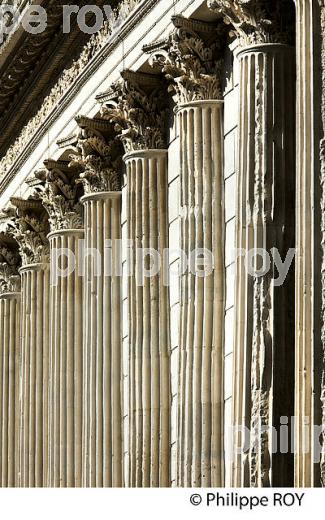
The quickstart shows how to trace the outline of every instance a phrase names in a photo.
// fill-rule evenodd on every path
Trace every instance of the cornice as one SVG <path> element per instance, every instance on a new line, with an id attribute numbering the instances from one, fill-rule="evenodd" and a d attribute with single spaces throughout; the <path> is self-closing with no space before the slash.
<path id="1" fill-rule="evenodd" d="M 2 52 L 3 57 L 0 63 L 0 128 L 6 130 L 0 133 L 0 146 L 1 154 L 10 141 L 10 136 L 16 132 L 20 131 L 26 121 L 34 116 L 39 103 L 40 96 L 47 92 L 50 84 L 57 80 L 59 73 L 73 57 L 78 49 L 80 54 L 80 46 L 85 44 L 89 36 L 81 33 L 75 21 L 72 21 L 70 34 L 63 34 L 61 29 L 62 17 L 62 5 L 72 3 L 65 0 L 58 2 L 51 0 L 41 0 L 40 4 L 45 8 L 47 15 L 47 26 L 45 31 L 39 35 L 33 35 L 20 28 L 17 32 L 23 33 L 18 37 L 12 38 L 18 40 L 6 52 Z M 81 6 L 87 2 L 82 0 Z"/>
<path id="2" fill-rule="evenodd" d="M 69 85 L 64 88 L 61 96 L 52 105 L 46 106 L 44 104 L 35 117 L 26 125 L 24 137 L 20 135 L 13 145 L 7 151 L 7 153 L 0 162 L 0 171 L 3 177 L 0 180 L 0 193 L 2 193 L 18 172 L 22 165 L 34 150 L 49 126 L 60 116 L 74 97 L 79 91 L 100 65 L 120 43 L 136 26 L 151 10 L 160 0 L 140 0 L 140 5 L 133 9 L 119 27 L 119 31 L 115 30 L 112 35 L 105 40 L 100 48 L 83 65 L 80 69 L 78 76 L 74 78 Z M 60 90 L 57 83 L 55 88 Z M 128 53 L 132 52 L 131 48 Z M 87 47 L 83 50 L 87 51 Z M 67 74 L 66 70 L 63 74 Z"/>
<path id="3" fill-rule="evenodd" d="M 61 24 L 62 14 L 61 7 L 56 5 L 52 6 L 53 0 L 44 0 L 40 3 L 46 10 L 48 16 L 46 32 L 39 35 L 31 35 L 25 31 L 18 45 L 8 54 L 7 58 L 0 67 L 0 109 L 2 113 L 1 118 L 7 108 L 8 98 L 14 94 L 18 85 L 22 85 L 26 80 L 27 71 L 39 57 L 39 55 L 44 49 L 53 37 L 56 29 Z M 5 56 L 5 49 L 0 46 L 1 55 Z"/>
<path id="4" fill-rule="evenodd" d="M 14 28 L 9 34 L 4 34 L 3 39 L 3 40 L 0 44 L 0 53 L 3 54 L 12 46 L 13 41 L 18 34 L 18 38 L 19 36 L 19 32 L 21 35 L 21 31 L 19 31 L 19 27 Z M 27 7 L 32 4 L 32 0 L 11 0 L 10 5 L 13 5 L 17 9 L 20 14 L 22 14 Z M 7 2 L 1 2 L 4 3 L 9 3 Z"/>

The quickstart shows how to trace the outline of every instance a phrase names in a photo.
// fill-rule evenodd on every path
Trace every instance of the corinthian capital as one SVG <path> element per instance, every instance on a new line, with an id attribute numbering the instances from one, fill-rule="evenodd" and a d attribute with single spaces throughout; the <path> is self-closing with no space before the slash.
<path id="1" fill-rule="evenodd" d="M 20 277 L 18 270 L 20 263 L 20 259 L 16 242 L 9 236 L 3 233 L 0 233 L 0 295 L 14 293 L 19 293 L 21 288 L 20 283 Z"/>
<path id="2" fill-rule="evenodd" d="M 168 116 L 164 84 L 160 78 L 151 74 L 146 74 L 129 71 L 125 71 L 121 74 L 122 80 L 116 83 L 107 93 L 102 95 L 97 98 L 103 105 L 101 113 L 102 117 L 115 125 L 115 131 L 119 134 L 125 150 L 127 152 L 138 150 L 155 149 L 166 149 L 166 139 L 167 117 Z"/>
<path id="3" fill-rule="evenodd" d="M 83 224 L 82 205 L 79 200 L 82 193 L 81 186 L 76 182 L 79 178 L 79 172 L 74 168 L 69 168 L 69 163 L 65 161 L 59 161 L 49 160 L 44 162 L 45 168 L 34 173 L 36 177 L 44 183 L 44 189 L 38 193 L 43 205 L 48 212 L 51 231 L 55 231 L 73 229 L 83 229 Z"/>
<path id="4" fill-rule="evenodd" d="M 107 121 L 91 119 L 79 115 L 76 119 L 79 129 L 75 153 L 71 157 L 70 167 L 79 168 L 80 174 L 80 181 L 83 185 L 85 194 L 112 191 L 120 191 L 121 187 L 121 163 L 119 146 L 116 137 L 110 137 L 111 127 Z"/>
<path id="5" fill-rule="evenodd" d="M 8 217 L 10 217 L 10 222 L 8 227 L 8 231 L 14 237 L 18 244 L 23 266 L 32 264 L 45 263 L 49 262 L 49 243 L 47 237 L 49 230 L 49 226 L 46 212 L 40 200 L 32 199 L 27 200 L 20 198 L 12 198 L 11 201 L 16 210 L 8 212 Z"/>
<path id="6" fill-rule="evenodd" d="M 222 99 L 221 78 L 221 70 L 222 66 L 220 38 L 223 32 L 220 25 L 212 24 L 184 18 L 180 16 L 173 16 L 172 21 L 175 29 L 166 40 L 144 46 L 143 51 L 151 55 L 150 60 L 151 66 L 163 72 L 169 84 L 169 90 L 172 94 L 176 103 L 182 104 L 194 101 L 218 99 Z"/>
<path id="7" fill-rule="evenodd" d="M 272 2 L 269 0 L 208 0 L 208 7 L 216 13 L 222 16 L 225 22 L 233 27 L 233 33 L 239 40 L 242 45 L 247 45 L 263 43 L 291 43 L 292 34 L 291 27 L 289 31 L 288 21 L 291 22 L 292 2 L 285 0 Z"/>

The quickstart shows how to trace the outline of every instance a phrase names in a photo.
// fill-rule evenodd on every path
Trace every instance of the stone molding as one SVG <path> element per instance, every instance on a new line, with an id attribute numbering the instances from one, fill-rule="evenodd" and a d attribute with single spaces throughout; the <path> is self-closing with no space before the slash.
<path id="1" fill-rule="evenodd" d="M 115 18 L 111 24 L 105 24 L 102 30 L 92 36 L 80 55 L 70 66 L 63 71 L 60 77 L 44 100 L 41 107 L 25 126 L 20 135 L 8 149 L 6 154 L 0 161 L 0 191 L 4 190 L 13 177 L 17 174 L 18 169 L 39 142 L 45 131 L 44 127 L 46 123 L 50 125 L 62 111 L 71 98 L 89 78 L 103 58 L 107 56 L 120 42 L 122 37 L 129 33 L 143 16 L 156 4 L 158 0 L 151 0 L 148 4 L 141 6 L 131 19 L 121 28 L 118 34 L 116 30 L 116 38 L 110 39 L 114 31 L 123 24 L 126 19 L 142 0 L 122 0 L 119 9 L 115 11 Z"/>

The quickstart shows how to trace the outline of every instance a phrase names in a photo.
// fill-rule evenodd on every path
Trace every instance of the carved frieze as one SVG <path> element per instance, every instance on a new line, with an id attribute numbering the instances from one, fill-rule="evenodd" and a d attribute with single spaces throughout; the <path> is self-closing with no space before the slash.
<path id="1" fill-rule="evenodd" d="M 223 32 L 222 26 L 184 18 L 180 16 L 173 16 L 172 21 L 175 29 L 166 40 L 144 46 L 144 51 L 150 55 L 150 65 L 164 74 L 169 84 L 169 90 L 172 94 L 176 103 L 181 104 L 201 100 L 213 100 L 222 98 L 221 77 L 222 60 L 221 43 Z"/>
<path id="2" fill-rule="evenodd" d="M 222 16 L 226 24 L 231 25 L 233 29 L 232 34 L 238 38 L 241 45 L 247 45 L 265 43 L 292 43 L 292 27 L 288 27 L 291 22 L 290 10 L 292 6 L 287 0 L 271 2 L 270 0 L 208 0 L 208 7 L 216 13 Z"/>
<path id="3" fill-rule="evenodd" d="M 121 191 L 121 157 L 118 143 L 116 137 L 105 137 L 105 133 L 109 133 L 111 129 L 107 121 L 95 120 L 80 116 L 75 119 L 79 126 L 78 138 L 75 153 L 71 155 L 70 168 L 79 168 L 80 174 L 80 181 L 83 185 L 86 196 L 87 195 L 100 192 Z"/>
<path id="4" fill-rule="evenodd" d="M 66 95 L 68 90 L 74 85 L 77 79 L 88 66 L 93 59 L 107 44 L 112 34 L 120 26 L 130 13 L 142 0 L 121 0 L 113 11 L 113 14 L 110 19 L 105 21 L 102 28 L 96 33 L 92 35 L 87 43 L 82 50 L 79 56 L 72 60 L 71 65 L 67 66 L 42 102 L 42 105 L 24 127 L 19 135 L 12 145 L 8 148 L 6 154 L 0 159 L 0 181 L 5 177 L 17 161 L 21 156 L 22 150 L 30 144 L 32 138 L 50 115 L 61 99 Z"/>

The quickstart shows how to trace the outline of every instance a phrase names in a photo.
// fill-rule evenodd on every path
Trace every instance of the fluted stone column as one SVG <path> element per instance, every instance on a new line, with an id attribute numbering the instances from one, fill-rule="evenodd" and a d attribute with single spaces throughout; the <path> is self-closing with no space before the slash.
<path id="1" fill-rule="evenodd" d="M 50 306 L 50 336 L 49 377 L 50 385 L 49 394 L 49 470 L 48 487 L 82 487 L 82 392 L 83 388 L 82 371 L 82 332 L 83 316 L 82 279 L 79 273 L 78 256 L 80 243 L 83 239 L 84 232 L 75 228 L 53 232 L 48 236 L 50 244 L 50 251 L 52 255 L 61 250 L 68 250 L 77 260 L 75 268 L 72 273 L 67 276 L 60 276 L 55 280 L 55 274 L 51 271 Z"/>
<path id="2" fill-rule="evenodd" d="M 181 248 L 189 258 L 194 250 L 206 249 L 214 254 L 214 269 L 203 277 L 192 271 L 183 274 L 181 282 L 181 323 L 180 408 L 178 437 L 179 441 L 178 486 L 221 486 L 223 481 L 223 377 L 224 281 L 224 256 L 223 241 L 224 237 L 223 190 L 223 105 L 221 101 L 205 100 L 180 105 L 179 113 L 181 153 Z"/>
<path id="3" fill-rule="evenodd" d="M 43 433 L 47 426 L 47 398 L 46 398 L 48 382 L 43 380 L 43 372 L 47 372 L 48 348 L 48 329 L 49 321 L 48 317 L 49 293 L 49 265 L 44 262 L 25 266 L 20 269 L 22 280 L 22 342 L 21 353 L 22 357 L 21 366 L 21 421 L 21 486 L 26 487 L 42 487 L 44 482 L 43 473 L 43 462 L 44 458 L 43 447 L 44 440 Z"/>
<path id="4" fill-rule="evenodd" d="M 46 169 L 35 174 L 44 182 L 44 189 L 41 194 L 41 200 L 48 213 L 51 232 L 48 237 L 50 245 L 50 334 L 48 375 L 49 383 L 49 415 L 48 432 L 44 439 L 48 444 L 48 474 L 47 487 L 80 487 L 82 483 L 82 394 L 83 388 L 82 367 L 83 281 L 80 253 L 84 236 L 82 212 L 82 206 L 79 200 L 82 190 L 76 183 L 78 176 L 75 169 L 68 167 L 68 163 L 50 160 L 45 162 Z"/>
<path id="5" fill-rule="evenodd" d="M 142 280 L 140 274 L 143 264 L 143 259 L 137 256 L 134 250 L 131 260 L 131 268 L 135 274 L 129 281 L 129 321 L 131 325 L 130 336 L 130 407 L 130 464 L 131 486 L 156 487 L 160 486 L 164 487 L 169 486 L 170 480 L 169 469 L 170 465 L 169 452 L 170 396 L 168 306 L 168 287 L 162 283 L 161 273 Z M 168 243 L 167 200 L 167 154 L 165 150 L 132 151 L 124 157 L 127 169 L 129 230 L 128 237 L 136 248 L 150 248 L 162 254 Z M 149 268 L 149 262 L 145 261 L 145 269 Z"/>
<path id="6" fill-rule="evenodd" d="M 294 176 L 295 158 L 294 140 L 295 128 L 295 86 L 294 53 L 292 48 L 279 42 L 283 37 L 276 17 L 281 15 L 271 3 L 259 2 L 249 2 L 244 6 L 237 2 L 212 1 L 208 2 L 237 31 L 240 47 L 238 58 L 240 62 L 240 101 L 237 218 L 237 248 L 247 254 L 237 259 L 236 272 L 233 420 L 235 427 L 244 426 L 249 429 L 249 449 L 234 453 L 233 472 L 233 485 L 238 486 L 293 486 L 293 458 L 289 444 L 289 453 L 282 454 L 280 444 L 280 417 L 287 418 L 289 432 L 294 411 L 294 335 L 293 330 L 294 308 L 294 270 L 293 266 L 280 287 L 274 281 L 278 277 L 272 255 L 273 248 L 285 260 L 290 248 L 294 248 L 294 204 L 295 182 Z M 235 450 L 243 446 L 243 434 L 239 429 L 234 436 Z M 246 255 L 252 253 L 252 273 L 248 272 Z M 265 9 L 265 15 L 270 18 L 269 23 L 259 17 L 261 7 Z"/>
<path id="7" fill-rule="evenodd" d="M 0 443 L 0 483 L 2 488 L 13 487 L 18 487 L 19 483 L 18 477 L 19 463 L 19 370 L 20 338 L 20 279 L 17 268 L 19 258 L 15 250 L 7 247 L 8 238 L 1 235 L 0 240 L 0 353 Z"/>
<path id="8" fill-rule="evenodd" d="M 173 17 L 175 30 L 166 41 L 146 47 L 146 52 L 152 52 L 151 63 L 153 67 L 159 66 L 169 81 L 177 106 L 180 134 L 180 171 L 181 240 L 180 247 L 189 261 L 193 254 L 197 255 L 195 265 L 189 266 L 181 278 L 180 303 L 181 312 L 180 321 L 179 411 L 178 416 L 178 457 L 177 486 L 222 486 L 224 478 L 223 439 L 223 354 L 224 332 L 224 212 L 223 189 L 223 103 L 221 99 L 220 73 L 220 56 L 218 52 L 217 28 L 199 21 Z M 201 251 L 205 250 L 206 271 L 202 273 L 198 263 Z"/>
<path id="9" fill-rule="evenodd" d="M 106 104 L 102 111 L 103 117 L 115 122 L 122 133 L 121 137 L 126 153 L 124 160 L 126 165 L 128 238 L 131 245 L 128 290 L 129 315 L 123 318 L 129 320 L 130 349 L 129 354 L 129 483 L 130 487 L 170 487 L 170 347 L 168 274 L 165 284 L 166 265 L 163 252 L 168 248 L 168 207 L 167 196 L 168 176 L 165 137 L 167 112 L 161 83 L 155 76 L 124 71 L 123 80 L 113 88 L 112 99 L 117 98 L 117 106 L 110 107 L 109 95 L 100 100 Z M 150 269 L 152 258 L 147 255 L 146 250 L 157 252 L 161 261 L 158 271 L 149 276 L 143 273 Z"/>
<path id="10" fill-rule="evenodd" d="M 44 470 L 47 458 L 47 445 L 46 436 L 48 420 L 48 372 L 49 338 L 49 247 L 46 237 L 48 232 L 48 224 L 45 211 L 38 200 L 26 200 L 14 198 L 12 202 L 17 209 L 17 213 L 14 223 L 14 236 L 18 243 L 22 259 L 21 278 L 21 324 L 20 393 L 21 415 L 19 432 L 20 436 L 20 483 L 22 487 L 42 487 L 46 481 Z"/>
<path id="11" fill-rule="evenodd" d="M 99 130 L 106 130 L 110 127 L 104 122 L 90 120 L 80 117 L 78 123 L 81 129 L 78 144 L 79 155 L 74 156 L 74 163 L 79 165 L 83 172 L 81 176 L 85 191 L 82 201 L 84 208 L 85 236 L 84 320 L 83 376 L 84 386 L 83 413 L 83 487 L 121 487 L 123 483 L 122 412 L 122 380 L 121 281 L 120 249 L 121 229 L 121 175 L 120 166 L 115 161 L 116 157 L 113 141 L 106 140 Z M 87 155 L 82 154 L 87 148 Z"/>
<path id="12" fill-rule="evenodd" d="M 325 101 L 324 97 L 325 87 L 324 4 L 324 0 L 296 0 L 297 91 L 297 184 L 296 207 L 297 230 L 296 277 L 296 324 L 295 421 L 295 485 L 299 487 L 316 487 L 325 485 L 325 373 L 324 367 L 325 349 L 325 224 L 324 216 L 325 202 Z M 320 141 L 320 162 L 317 147 Z M 322 123 L 320 126 L 320 115 L 322 115 Z M 323 429 L 321 436 L 319 426 Z M 320 321 L 323 327 L 317 326 Z"/>
<path id="13" fill-rule="evenodd" d="M 322 66 L 321 70 L 322 80 L 321 113 L 322 115 L 322 138 L 320 142 L 321 178 L 321 195 L 320 193 L 321 226 L 322 261 L 321 268 L 322 284 L 321 288 L 322 292 L 322 327 L 321 332 L 322 354 L 322 367 L 320 397 L 321 405 L 321 419 L 322 429 L 321 443 L 322 447 L 318 473 L 318 463 L 316 466 L 316 475 L 312 474 L 311 477 L 314 478 L 313 484 L 318 485 L 318 474 L 320 478 L 320 484 L 325 488 L 325 362 L 325 267 L 325 1 L 321 0 L 319 6 L 313 5 L 313 2 L 308 2 L 307 10 L 315 15 L 309 21 L 307 30 L 307 34 L 310 32 L 313 19 L 318 13 L 318 7 L 320 8 L 321 30 L 322 34 L 321 49 L 321 62 Z M 300 457 L 296 459 L 299 465 L 299 472 L 297 471 L 296 481 L 303 486 L 304 481 L 304 477 L 302 473 L 303 466 L 301 463 L 303 459 L 301 453 L 299 453 Z M 299 32 L 300 52 L 304 52 L 306 48 L 302 45 L 303 39 Z M 304 78 L 301 75 L 300 80 L 299 89 L 300 97 Z M 303 12 L 301 2 L 298 2 L 298 12 L 300 16 Z M 308 463 L 306 477 L 309 478 L 310 467 Z M 316 51 L 312 57 L 316 62 Z M 314 49 L 308 48 L 309 54 Z M 306 18 L 303 21 L 305 28 L 306 22 Z M 315 98 L 312 103 L 315 103 Z"/>

